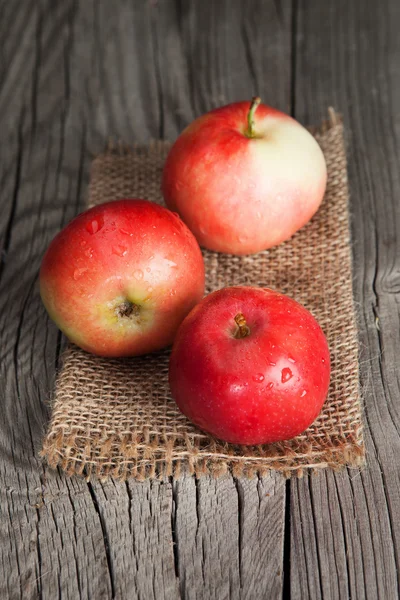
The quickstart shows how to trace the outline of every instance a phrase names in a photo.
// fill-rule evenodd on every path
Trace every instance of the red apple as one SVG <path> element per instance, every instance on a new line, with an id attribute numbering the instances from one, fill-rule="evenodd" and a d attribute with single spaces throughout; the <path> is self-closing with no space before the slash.
<path id="1" fill-rule="evenodd" d="M 316 320 L 305 308 L 289 297 L 268 289 L 245 287 L 232 287 L 217 291 L 209 295 L 191 311 L 178 330 L 171 355 L 169 377 L 172 395 L 182 412 L 198 427 L 227 442 L 248 445 L 267 443 L 290 439 L 304 431 L 319 414 L 327 394 L 330 375 L 330 358 L 326 339 Z"/>
<path id="2" fill-rule="evenodd" d="M 212 250 L 240 255 L 255 253 L 275 245 L 289 238 L 313 216 L 322 201 L 326 185 L 326 167 L 323 153 L 313 136 L 296 121 L 286 114 L 260 103 L 260 98 L 255 98 L 252 103 L 246 102 L 234 103 L 212 111 L 197 119 L 184 130 L 171 149 L 165 164 L 162 187 L 167 206 L 180 214 L 201 245 Z"/>
<path id="3" fill-rule="evenodd" d="M 110 202 L 94 207 L 76 217 L 52 241 L 43 259 L 40 274 L 41 296 L 50 316 L 69 339 L 82 348 L 97 355 L 114 357 L 144 354 L 171 344 L 179 324 L 204 294 L 204 264 L 200 249 L 194 237 L 179 217 L 168 210 L 149 201 L 129 199 Z"/>

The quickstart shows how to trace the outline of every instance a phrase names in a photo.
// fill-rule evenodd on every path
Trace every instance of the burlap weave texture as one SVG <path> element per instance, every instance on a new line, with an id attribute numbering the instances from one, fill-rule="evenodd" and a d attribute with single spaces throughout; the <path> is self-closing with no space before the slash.
<path id="1" fill-rule="evenodd" d="M 328 168 L 328 186 L 323 204 L 310 223 L 284 244 L 254 256 L 237 257 L 204 251 L 208 292 L 230 285 L 251 285 L 273 288 L 288 294 L 306 306 L 319 321 L 328 339 L 332 362 L 332 374 L 329 395 L 319 418 L 305 433 L 290 441 L 267 446 L 241 447 L 222 443 L 195 428 L 180 412 L 171 398 L 168 385 L 168 350 L 145 357 L 118 360 L 97 358 L 70 344 L 63 356 L 63 365 L 57 380 L 51 420 L 41 453 L 52 467 L 60 466 L 69 474 L 92 476 L 142 479 L 174 475 L 178 477 L 183 470 L 199 475 L 206 473 L 219 475 L 231 470 L 235 475 L 261 473 L 271 469 L 301 474 L 304 468 L 333 467 L 362 464 L 364 453 L 358 371 L 358 344 L 352 292 L 351 260 L 346 163 L 342 124 L 332 111 L 329 120 L 315 134 L 324 152 Z M 93 161 L 89 197 L 90 205 L 124 197 L 143 197 L 161 203 L 160 183 L 162 168 L 170 144 L 156 142 L 140 149 L 115 146 Z"/>

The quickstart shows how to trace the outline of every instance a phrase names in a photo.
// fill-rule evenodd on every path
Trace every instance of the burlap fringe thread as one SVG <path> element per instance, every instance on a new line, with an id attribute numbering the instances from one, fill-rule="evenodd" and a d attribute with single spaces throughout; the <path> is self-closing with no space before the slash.
<path id="1" fill-rule="evenodd" d="M 305 433 L 290 441 L 266 446 L 243 447 L 222 443 L 196 429 L 179 411 L 170 396 L 168 385 L 168 351 L 135 359 L 113 360 L 94 357 L 71 345 L 66 350 L 56 386 L 51 422 L 43 444 L 42 455 L 51 467 L 60 466 L 66 473 L 103 478 L 110 476 L 124 480 L 130 476 L 140 480 L 170 476 L 178 477 L 184 471 L 197 476 L 208 474 L 219 476 L 229 471 L 235 476 L 263 474 L 272 469 L 301 476 L 304 469 L 339 468 L 345 465 L 358 466 L 364 462 L 364 451 L 358 371 L 358 347 L 352 288 L 346 164 L 342 122 L 332 109 L 328 120 L 314 133 L 325 154 L 329 176 L 326 196 L 320 209 L 311 222 L 286 243 L 254 256 L 237 257 L 204 251 L 207 279 L 207 292 L 229 285 L 252 285 L 275 288 L 292 296 L 307 307 L 318 319 L 328 338 L 332 361 L 332 379 L 328 398 L 318 419 Z M 89 204 L 93 205 L 120 197 L 145 197 L 161 203 L 160 176 L 169 145 L 163 142 L 156 142 L 147 147 L 128 147 L 121 144 L 113 145 L 92 164 Z"/>

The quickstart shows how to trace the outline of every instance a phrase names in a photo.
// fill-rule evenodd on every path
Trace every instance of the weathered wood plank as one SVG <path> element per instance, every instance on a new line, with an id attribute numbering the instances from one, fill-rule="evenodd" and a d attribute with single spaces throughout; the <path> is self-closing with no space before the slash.
<path id="1" fill-rule="evenodd" d="M 295 113 L 298 118 L 312 122 L 322 118 L 329 104 L 343 112 L 347 129 L 354 257 L 354 290 L 360 326 L 361 384 L 364 392 L 367 454 L 368 466 L 361 472 L 324 473 L 317 477 L 292 482 L 291 517 L 291 586 L 293 598 L 397 598 L 399 591 L 398 583 L 400 531 L 398 516 L 400 512 L 400 476 L 398 460 L 400 449 L 398 397 L 399 385 L 396 370 L 399 341 L 399 245 L 397 233 L 400 226 L 397 192 L 400 183 L 398 146 L 400 137 L 399 84 L 400 43 L 397 33 L 400 23 L 400 8 L 397 2 L 339 2 L 333 3 L 299 2 L 297 8 Z"/>
<path id="2" fill-rule="evenodd" d="M 158 81 L 164 114 L 162 134 L 173 139 L 182 127 L 194 117 L 223 103 L 250 97 L 257 92 L 269 98 L 270 102 L 286 109 L 290 101 L 290 25 L 291 5 L 287 2 L 282 5 L 280 13 L 273 2 L 240 3 L 227 1 L 216 3 L 189 2 L 177 7 L 176 15 L 163 2 L 157 5 L 158 16 L 153 21 L 158 47 Z M 282 592 L 284 509 L 285 501 L 285 484 L 280 477 L 270 476 L 259 482 L 236 481 L 228 476 L 219 481 L 203 480 L 197 483 L 190 479 L 174 484 L 176 557 L 182 598 L 250 598 L 259 593 L 262 597 L 279 598 Z M 263 489 L 272 489 L 270 501 L 259 497 Z M 180 72 L 170 68 L 176 63 L 184 70 Z M 164 42 L 163 31 L 170 32 Z M 276 82 L 272 90 L 268 79 Z M 260 57 L 255 67 L 254 56 Z M 261 552 L 254 552 L 254 546 L 259 548 Z"/>
<path id="3" fill-rule="evenodd" d="M 250 598 L 280 598 L 282 591 L 282 560 L 283 556 L 282 497 L 285 487 L 285 480 L 279 475 L 272 475 L 265 478 L 252 480 L 233 480 L 229 477 L 220 480 L 202 479 L 198 481 L 188 478 L 174 483 L 175 493 L 175 535 L 178 571 L 182 596 L 189 599 Z"/>

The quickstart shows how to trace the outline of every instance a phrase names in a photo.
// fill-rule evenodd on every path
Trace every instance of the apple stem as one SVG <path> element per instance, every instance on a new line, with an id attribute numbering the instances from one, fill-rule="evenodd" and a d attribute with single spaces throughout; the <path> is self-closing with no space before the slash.
<path id="1" fill-rule="evenodd" d="M 257 96 L 253 97 L 247 117 L 248 125 L 246 132 L 246 136 L 250 138 L 251 138 L 255 137 L 255 133 L 254 129 L 255 125 L 254 119 L 254 115 L 257 109 L 257 108 L 261 102 L 261 98 Z"/>
<path id="2" fill-rule="evenodd" d="M 238 328 L 235 334 L 235 338 L 237 339 L 241 339 L 248 336 L 250 334 L 250 330 L 246 323 L 245 317 L 242 313 L 238 313 L 234 318 L 235 321 L 238 327 Z"/>

